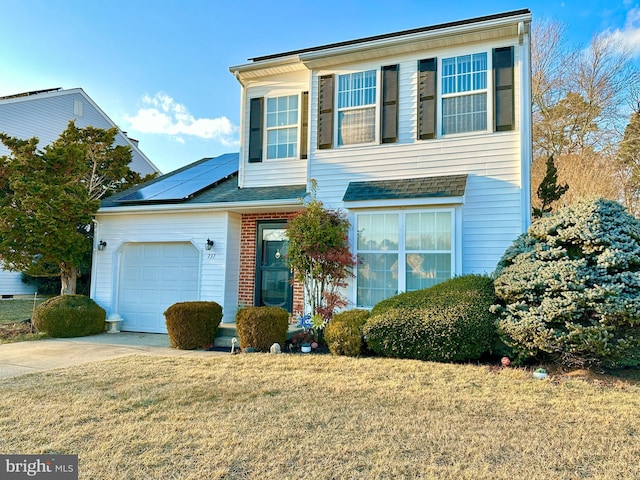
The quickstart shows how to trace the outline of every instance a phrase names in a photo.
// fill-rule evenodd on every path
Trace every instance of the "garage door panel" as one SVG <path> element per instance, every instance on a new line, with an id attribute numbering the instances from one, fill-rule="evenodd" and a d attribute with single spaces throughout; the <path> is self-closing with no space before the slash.
<path id="1" fill-rule="evenodd" d="M 119 313 L 125 318 L 121 326 L 122 330 L 158 333 L 166 333 L 166 326 L 163 312 L 171 305 L 180 301 L 198 300 L 199 270 L 199 252 L 191 243 L 166 243 L 164 244 L 130 244 L 124 247 L 122 254 L 118 294 L 119 298 Z"/>

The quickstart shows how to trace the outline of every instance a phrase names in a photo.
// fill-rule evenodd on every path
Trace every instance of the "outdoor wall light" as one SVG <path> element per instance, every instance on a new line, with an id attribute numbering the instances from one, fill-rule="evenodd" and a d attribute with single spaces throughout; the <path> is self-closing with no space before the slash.
<path id="1" fill-rule="evenodd" d="M 97 249 L 98 247 L 98 250 L 102 251 L 106 248 L 107 244 L 105 241 L 101 240 L 100 240 Z"/>
<path id="2" fill-rule="evenodd" d="M 207 250 L 211 250 L 215 244 L 216 243 L 212 240 L 208 239 L 207 240 L 205 244 L 205 249 Z"/>

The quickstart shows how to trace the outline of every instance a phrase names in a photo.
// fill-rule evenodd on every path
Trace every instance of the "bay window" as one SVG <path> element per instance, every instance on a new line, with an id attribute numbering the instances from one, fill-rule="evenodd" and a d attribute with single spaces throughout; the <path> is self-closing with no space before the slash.
<path id="1" fill-rule="evenodd" d="M 357 236 L 356 251 L 358 260 L 356 280 L 357 285 L 356 302 L 358 307 L 371 307 L 380 301 L 404 291 L 412 291 L 427 288 L 452 277 L 453 271 L 453 210 L 431 210 L 427 211 L 411 211 L 396 213 L 359 213 L 356 218 Z"/>

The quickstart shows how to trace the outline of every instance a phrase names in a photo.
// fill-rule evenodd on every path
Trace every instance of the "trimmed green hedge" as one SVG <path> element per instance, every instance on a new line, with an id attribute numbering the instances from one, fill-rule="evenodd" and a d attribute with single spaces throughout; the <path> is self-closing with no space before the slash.
<path id="1" fill-rule="evenodd" d="M 36 307 L 33 317 L 33 322 L 35 329 L 52 337 L 66 338 L 93 335 L 104 331 L 105 325 L 106 312 L 91 298 L 81 295 L 64 295 L 50 298 Z"/>
<path id="2" fill-rule="evenodd" d="M 335 314 L 325 328 L 324 335 L 325 340 L 330 351 L 336 355 L 357 356 L 361 354 L 364 346 L 363 335 L 362 330 L 370 315 L 369 311 L 365 310 L 354 309 Z"/>
<path id="3" fill-rule="evenodd" d="M 210 345 L 214 341 L 222 316 L 222 307 L 214 301 L 191 301 L 174 303 L 164 313 L 171 346 L 178 349 L 190 350 Z"/>
<path id="4" fill-rule="evenodd" d="M 455 305 L 464 301 L 471 303 L 491 306 L 496 300 L 492 279 L 487 275 L 471 274 L 455 277 L 426 289 L 404 293 L 391 297 L 376 304 L 371 311 L 371 317 L 393 308 L 418 308 Z"/>
<path id="5" fill-rule="evenodd" d="M 454 278 L 423 290 L 405 293 L 390 298 L 381 302 L 375 306 L 363 331 L 368 347 L 378 354 L 392 357 L 439 361 L 456 361 L 473 360 L 490 351 L 497 345 L 496 318 L 489 310 L 496 300 L 491 278 L 483 275 L 467 275 Z"/>
<path id="6" fill-rule="evenodd" d="M 245 307 L 238 310 L 236 316 L 236 328 L 240 343 L 240 345 L 243 349 L 251 347 L 257 351 L 263 351 L 267 352 L 274 343 L 279 343 L 281 347 L 285 345 L 288 329 L 289 313 L 281 307 Z"/>
<path id="7" fill-rule="evenodd" d="M 495 327 L 484 322 L 468 304 L 462 303 L 452 306 L 432 308 L 395 308 L 370 318 L 363 331 L 368 346 L 376 353 L 383 356 L 445 362 L 451 362 L 477 359 L 491 348 L 495 332 Z"/>

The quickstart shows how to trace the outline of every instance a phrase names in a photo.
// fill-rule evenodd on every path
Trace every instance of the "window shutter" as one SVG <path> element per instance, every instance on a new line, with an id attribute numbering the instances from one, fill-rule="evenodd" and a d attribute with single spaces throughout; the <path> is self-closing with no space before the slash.
<path id="1" fill-rule="evenodd" d="M 513 65 L 514 67 L 513 47 L 505 47 L 493 49 L 494 91 L 494 113 L 495 131 L 508 131 L 515 129 L 514 112 L 514 93 L 513 89 L 514 79 Z"/>
<path id="2" fill-rule="evenodd" d="M 309 98 L 309 93 L 309 91 L 302 92 L 301 119 L 300 151 L 300 159 L 308 159 L 308 127 L 309 129 L 308 120 Z"/>
<path id="3" fill-rule="evenodd" d="M 318 106 L 318 149 L 331 149 L 333 146 L 333 119 L 334 97 L 334 75 L 320 76 L 319 81 Z"/>
<path id="4" fill-rule="evenodd" d="M 263 97 L 259 97 L 250 99 L 249 130 L 249 153 L 248 162 L 253 163 L 262 162 L 263 137 L 263 107 L 264 101 Z"/>
<path id="5" fill-rule="evenodd" d="M 381 143 L 393 143 L 397 142 L 398 136 L 398 77 L 399 65 L 382 66 L 382 97 L 381 120 Z"/>
<path id="6" fill-rule="evenodd" d="M 419 60 L 418 65 L 418 124 L 417 133 L 418 139 L 431 139 L 436 138 L 436 118 L 437 110 L 436 106 L 437 98 L 437 58 Z"/>

